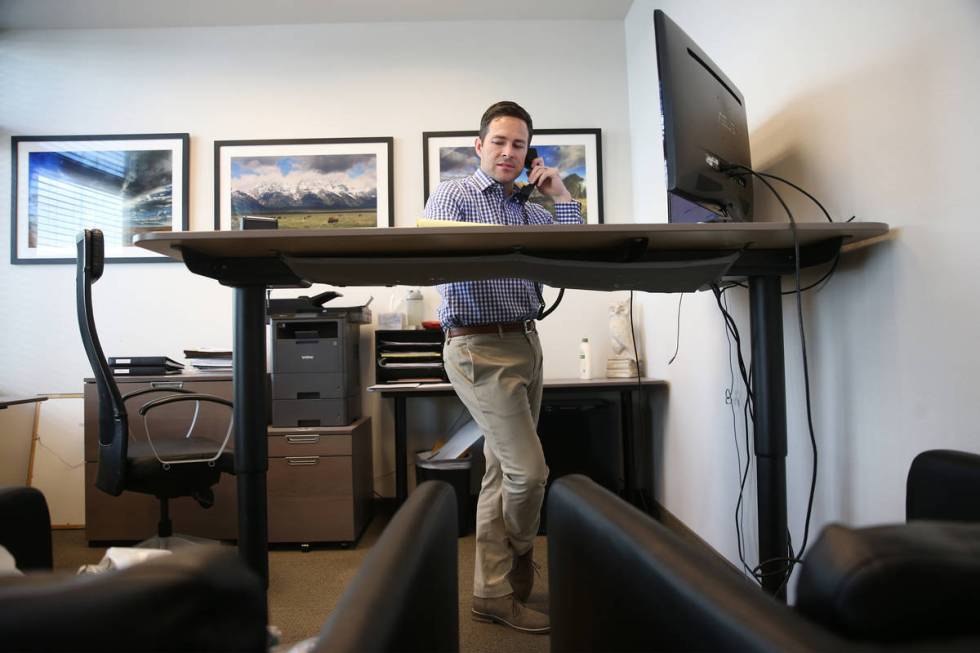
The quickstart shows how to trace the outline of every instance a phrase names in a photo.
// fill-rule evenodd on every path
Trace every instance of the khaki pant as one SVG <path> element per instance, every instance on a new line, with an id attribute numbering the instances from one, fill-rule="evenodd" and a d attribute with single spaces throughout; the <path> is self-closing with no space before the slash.
<path id="1" fill-rule="evenodd" d="M 456 392 L 485 435 L 486 472 L 483 478 L 476 516 L 476 555 L 473 596 L 488 598 L 504 597 L 512 591 L 507 579 L 514 557 L 529 550 L 537 533 L 548 470 L 536 429 L 542 397 L 542 353 L 537 333 L 507 332 L 500 334 L 478 334 L 450 338 L 444 350 L 445 368 Z"/>

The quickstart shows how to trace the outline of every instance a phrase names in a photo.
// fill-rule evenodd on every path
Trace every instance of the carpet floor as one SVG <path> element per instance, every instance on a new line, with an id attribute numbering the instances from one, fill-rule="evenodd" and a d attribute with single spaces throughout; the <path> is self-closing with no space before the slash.
<path id="1" fill-rule="evenodd" d="M 297 642 L 316 635 L 387 523 L 389 516 L 378 513 L 356 546 L 346 548 L 327 546 L 314 547 L 305 553 L 296 547 L 276 546 L 269 552 L 270 577 L 269 600 L 270 623 L 281 630 L 281 643 Z M 459 539 L 460 650 L 465 653 L 511 652 L 516 653 L 543 653 L 549 649 L 549 636 L 524 634 L 500 625 L 475 622 L 470 618 L 470 599 L 472 594 L 475 536 L 471 534 Z M 105 552 L 104 548 L 88 547 L 82 530 L 55 530 L 53 534 L 55 568 L 75 571 L 81 565 L 99 562 Z M 535 558 L 541 565 L 541 576 L 537 579 L 528 604 L 535 609 L 547 612 L 547 544 L 545 538 L 538 536 L 535 545 Z"/>

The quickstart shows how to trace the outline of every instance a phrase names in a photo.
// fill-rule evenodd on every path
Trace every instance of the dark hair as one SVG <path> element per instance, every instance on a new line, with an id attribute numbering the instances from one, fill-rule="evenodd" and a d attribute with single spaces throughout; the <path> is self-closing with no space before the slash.
<path id="1" fill-rule="evenodd" d="M 533 131 L 532 120 L 529 114 L 526 110 L 516 103 L 511 101 L 501 101 L 492 105 L 486 110 L 481 119 L 479 136 L 481 141 L 485 138 L 490 123 L 495 119 L 501 117 L 512 117 L 524 121 L 527 127 L 529 141 Z"/>

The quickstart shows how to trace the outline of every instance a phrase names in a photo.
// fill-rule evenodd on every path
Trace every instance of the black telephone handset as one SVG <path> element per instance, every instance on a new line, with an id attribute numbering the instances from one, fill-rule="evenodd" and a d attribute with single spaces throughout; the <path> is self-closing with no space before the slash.
<path id="1" fill-rule="evenodd" d="M 522 203 L 527 201 L 536 188 L 536 185 L 529 182 L 522 187 L 517 192 L 517 199 Z M 524 163 L 524 167 L 529 174 L 534 160 L 538 158 L 538 154 L 535 148 L 529 148 Z"/>

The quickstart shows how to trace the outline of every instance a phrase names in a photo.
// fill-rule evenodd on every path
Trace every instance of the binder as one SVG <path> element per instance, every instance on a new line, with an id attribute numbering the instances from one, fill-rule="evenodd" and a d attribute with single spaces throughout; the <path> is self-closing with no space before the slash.
<path id="1" fill-rule="evenodd" d="M 110 357 L 108 362 L 111 367 L 162 367 L 183 368 L 182 364 L 166 356 L 137 356 L 133 357 Z"/>
<path id="2" fill-rule="evenodd" d="M 183 371 L 183 368 L 176 368 L 161 366 L 129 366 L 127 367 L 111 367 L 112 371 L 115 376 L 154 376 L 172 374 L 177 374 Z"/>

